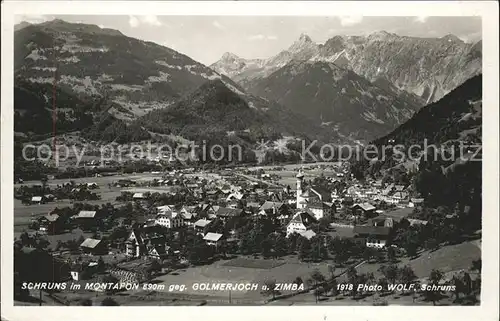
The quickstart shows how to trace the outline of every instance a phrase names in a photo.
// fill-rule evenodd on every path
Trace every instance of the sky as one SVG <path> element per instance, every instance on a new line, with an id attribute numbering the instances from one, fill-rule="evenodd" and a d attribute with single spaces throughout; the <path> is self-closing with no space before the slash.
<path id="1" fill-rule="evenodd" d="M 324 17 L 304 16 L 162 16 L 150 15 L 146 16 L 62 15 L 55 16 L 45 15 L 30 16 L 15 16 L 16 23 L 23 21 L 38 23 L 56 18 L 74 22 L 93 24 L 106 28 L 116 29 L 128 36 L 157 43 L 171 48 L 207 65 L 214 63 L 226 52 L 231 52 L 243 58 L 268 58 L 289 47 L 302 34 L 307 34 L 315 42 L 322 43 L 336 35 L 364 35 L 383 30 L 403 36 L 432 37 L 440 37 L 452 34 L 467 42 L 481 40 L 481 17 L 445 17 L 429 16 L 407 17 L 335 16 Z"/>

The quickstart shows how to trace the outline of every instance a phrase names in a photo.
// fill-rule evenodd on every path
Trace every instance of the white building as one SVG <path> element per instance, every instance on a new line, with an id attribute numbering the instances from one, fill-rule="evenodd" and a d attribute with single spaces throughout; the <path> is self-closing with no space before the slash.
<path id="1" fill-rule="evenodd" d="M 368 247 L 372 247 L 381 248 L 385 247 L 388 240 L 391 228 L 386 226 L 370 226 L 367 225 L 363 226 L 354 226 L 353 233 L 358 236 L 365 239 L 366 245 Z"/>
<path id="2" fill-rule="evenodd" d="M 204 237 L 203 239 L 206 241 L 207 245 L 209 245 L 216 246 L 220 244 L 223 234 L 208 232 Z"/>
<path id="3" fill-rule="evenodd" d="M 294 215 L 290 221 L 287 226 L 287 236 L 288 236 L 294 233 L 298 233 L 301 234 L 307 231 L 313 223 L 317 222 L 317 221 L 313 215 L 309 212 L 305 211 L 300 211 Z"/>
<path id="4" fill-rule="evenodd" d="M 179 227 L 183 225 L 183 221 L 182 216 L 177 213 L 169 211 L 168 212 L 164 212 L 157 215 L 155 219 L 155 224 L 158 225 L 168 228 L 175 228 Z"/>

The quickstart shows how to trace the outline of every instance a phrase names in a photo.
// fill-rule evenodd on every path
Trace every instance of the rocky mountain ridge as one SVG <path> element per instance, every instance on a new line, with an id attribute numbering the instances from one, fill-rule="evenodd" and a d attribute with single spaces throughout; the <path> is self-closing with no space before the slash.
<path id="1" fill-rule="evenodd" d="M 310 37 L 303 34 L 287 49 L 275 55 L 256 64 L 239 57 L 232 56 L 239 63 L 232 66 L 230 73 L 225 73 L 227 66 L 223 59 L 209 66 L 216 71 L 225 74 L 246 88 L 252 88 L 259 80 L 268 76 L 292 60 L 303 60 L 332 62 L 339 66 L 347 68 L 371 81 L 375 81 L 379 77 L 385 78 L 399 89 L 407 91 L 421 97 L 427 103 L 433 102 L 439 99 L 466 80 L 480 73 L 482 69 L 482 42 L 466 43 L 455 36 L 449 35 L 439 38 L 422 38 L 401 36 L 383 31 L 379 31 L 366 36 L 335 36 L 329 39 L 323 44 L 318 44 L 312 41 Z"/>

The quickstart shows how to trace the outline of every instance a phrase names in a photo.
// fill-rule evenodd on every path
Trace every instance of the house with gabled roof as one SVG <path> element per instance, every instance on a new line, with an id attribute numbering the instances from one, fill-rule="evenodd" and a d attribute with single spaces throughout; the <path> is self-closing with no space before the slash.
<path id="1" fill-rule="evenodd" d="M 253 210 L 251 211 L 255 210 L 259 210 L 261 206 L 258 202 L 247 202 L 246 205 L 247 208 Z"/>
<path id="2" fill-rule="evenodd" d="M 408 206 L 409 207 L 416 207 L 423 206 L 424 202 L 424 199 L 422 198 L 411 198 L 409 203 Z"/>
<path id="3" fill-rule="evenodd" d="M 167 212 L 174 212 L 176 209 L 175 205 L 165 205 L 161 206 L 158 206 L 157 209 L 158 213 Z"/>
<path id="4" fill-rule="evenodd" d="M 397 192 L 401 192 L 405 190 L 405 186 L 403 185 L 394 185 L 394 191 Z"/>
<path id="5" fill-rule="evenodd" d="M 97 211 L 96 211 L 83 210 L 79 212 L 77 216 L 75 216 L 75 218 L 80 219 L 80 218 L 87 219 L 94 219 L 96 217 Z"/>
<path id="6" fill-rule="evenodd" d="M 226 198 L 226 200 L 227 202 L 235 200 L 239 201 L 245 198 L 246 197 L 246 193 L 240 192 L 241 191 L 237 191 L 230 193 Z"/>
<path id="7" fill-rule="evenodd" d="M 366 203 L 357 203 L 351 206 L 351 210 L 353 214 L 353 215 L 367 219 L 374 216 L 376 208 L 376 207 L 369 203 L 365 202 Z"/>
<path id="8" fill-rule="evenodd" d="M 317 223 L 317 221 L 313 214 L 309 211 L 305 210 L 301 210 L 294 214 L 292 218 L 288 224 L 286 229 L 287 231 L 287 236 L 288 236 L 294 233 L 299 233 L 304 232 L 310 229 L 313 224 Z"/>
<path id="9" fill-rule="evenodd" d="M 194 230 L 198 233 L 202 233 L 203 235 L 206 226 L 208 226 L 211 222 L 211 220 L 203 219 L 198 219 L 193 225 Z"/>
<path id="10" fill-rule="evenodd" d="M 159 226 L 152 226 L 148 227 L 134 228 L 131 232 L 125 243 L 126 247 L 126 255 L 129 257 L 135 257 L 148 256 L 152 247 L 158 246 L 159 247 L 166 246 L 166 239 L 164 234 Z"/>
<path id="11" fill-rule="evenodd" d="M 207 245 L 216 246 L 220 245 L 223 235 L 218 233 L 216 233 L 208 232 L 204 237 L 203 239 L 206 241 Z"/>
<path id="12" fill-rule="evenodd" d="M 133 195 L 133 199 L 136 200 L 141 200 L 145 199 L 145 194 L 140 192 L 135 193 Z"/>
<path id="13" fill-rule="evenodd" d="M 41 196 L 33 196 L 31 199 L 31 204 L 43 204 L 44 202 L 44 198 Z"/>
<path id="14" fill-rule="evenodd" d="M 164 227 L 169 229 L 172 228 L 177 228 L 183 225 L 184 224 L 182 216 L 178 212 L 167 211 L 157 214 L 155 218 L 155 222 L 156 224 Z"/>
<path id="15" fill-rule="evenodd" d="M 157 243 L 155 244 L 147 245 L 148 257 L 153 259 L 162 260 L 167 257 L 170 247 L 166 246 L 166 244 L 162 243 Z"/>
<path id="16" fill-rule="evenodd" d="M 281 209 L 286 206 L 283 202 L 278 202 L 266 201 L 260 206 L 259 210 L 259 214 L 263 215 L 272 214 L 276 215 L 279 214 Z"/>
<path id="17" fill-rule="evenodd" d="M 105 246 L 103 241 L 101 240 L 90 238 L 86 238 L 80 245 L 80 247 L 84 253 L 86 253 L 94 255 L 101 255 L 106 254 L 107 250 Z"/>
<path id="18" fill-rule="evenodd" d="M 388 185 L 382 190 L 382 195 L 387 196 L 391 195 L 392 191 L 393 193 L 394 187 L 395 185 L 392 183 Z"/>
<path id="19" fill-rule="evenodd" d="M 305 230 L 307 231 L 302 231 L 296 232 L 303 237 L 304 237 L 309 240 L 311 240 L 314 236 L 318 235 L 312 230 Z"/>
<path id="20" fill-rule="evenodd" d="M 63 225 L 64 225 L 61 218 L 58 214 L 48 214 L 44 216 L 43 216 L 38 220 L 39 224 L 39 231 L 44 233 L 51 234 L 56 234 L 63 229 Z"/>
<path id="21" fill-rule="evenodd" d="M 368 247 L 374 247 L 381 248 L 385 247 L 389 239 L 391 228 L 386 226 L 376 226 L 364 225 L 362 226 L 355 226 L 352 232 L 356 235 L 354 236 L 365 239 L 366 245 Z"/>
<path id="22" fill-rule="evenodd" d="M 242 209 L 233 208 L 225 207 L 220 207 L 216 210 L 215 215 L 219 218 L 220 218 L 224 220 L 232 218 L 239 217 L 242 215 L 243 211 Z"/>
<path id="23" fill-rule="evenodd" d="M 101 218 L 99 214 L 101 214 L 99 212 L 95 211 L 86 210 L 82 210 L 76 215 L 72 217 L 75 221 L 76 224 L 83 229 L 89 229 L 98 224 Z"/>

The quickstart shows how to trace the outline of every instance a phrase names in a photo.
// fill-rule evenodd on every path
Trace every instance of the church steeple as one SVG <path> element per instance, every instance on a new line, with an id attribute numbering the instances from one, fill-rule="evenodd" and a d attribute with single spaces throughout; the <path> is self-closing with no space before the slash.
<path id="1" fill-rule="evenodd" d="M 303 190 L 302 192 L 304 175 L 301 169 L 299 172 L 296 176 L 297 180 L 296 203 L 296 208 L 298 209 L 303 208 L 304 204 L 303 203 L 304 199 L 302 198 Z"/>

